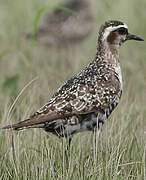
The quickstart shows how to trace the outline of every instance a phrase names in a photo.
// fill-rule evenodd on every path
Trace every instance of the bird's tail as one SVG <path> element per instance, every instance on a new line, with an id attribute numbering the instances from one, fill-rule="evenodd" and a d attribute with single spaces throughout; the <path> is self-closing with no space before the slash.
<path id="1" fill-rule="evenodd" d="M 11 129 L 19 131 L 20 130 L 31 128 L 44 128 L 44 123 L 42 124 L 33 125 L 29 125 L 30 119 L 27 119 L 27 120 L 14 124 L 8 125 L 1 128 L 0 129 Z"/>
<path id="2" fill-rule="evenodd" d="M 21 130 L 31 128 L 43 128 L 44 127 L 44 123 L 42 124 L 34 124 L 32 120 L 33 119 L 27 119 L 25 120 L 15 124 L 5 126 L 0 129 L 6 129 Z"/>
<path id="3" fill-rule="evenodd" d="M 37 114 L 30 117 L 30 118 L 15 124 L 5 126 L 1 128 L 0 129 L 6 129 L 21 130 L 28 128 L 44 128 L 45 124 L 54 120 L 62 118 L 68 117 L 72 114 L 68 114 L 64 115 L 56 113 L 52 113 L 52 114 L 37 115 Z"/>

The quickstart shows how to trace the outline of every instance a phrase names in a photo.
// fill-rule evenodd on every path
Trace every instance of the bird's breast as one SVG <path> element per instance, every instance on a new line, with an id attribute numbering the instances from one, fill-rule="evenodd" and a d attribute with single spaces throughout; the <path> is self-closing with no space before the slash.
<path id="1" fill-rule="evenodd" d="M 120 88 L 122 91 L 123 87 L 122 74 L 120 64 L 119 63 L 114 66 L 114 70 L 119 81 Z"/>

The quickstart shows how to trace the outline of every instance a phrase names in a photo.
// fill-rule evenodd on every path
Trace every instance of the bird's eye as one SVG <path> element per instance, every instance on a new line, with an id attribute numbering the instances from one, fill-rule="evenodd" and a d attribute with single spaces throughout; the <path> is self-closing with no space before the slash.
<path id="1" fill-rule="evenodd" d="M 123 35 L 128 33 L 128 30 L 126 28 L 122 27 L 117 30 L 119 33 L 119 34 Z"/>

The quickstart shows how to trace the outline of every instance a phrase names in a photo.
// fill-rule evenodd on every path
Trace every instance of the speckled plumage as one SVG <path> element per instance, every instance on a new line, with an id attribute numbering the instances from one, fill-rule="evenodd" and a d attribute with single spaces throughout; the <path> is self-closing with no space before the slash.
<path id="1" fill-rule="evenodd" d="M 100 29 L 99 33 L 97 51 L 96 55 L 92 62 L 88 65 L 82 71 L 75 75 L 61 86 L 56 92 L 50 100 L 32 116 L 26 120 L 13 125 L 9 125 L 3 128 L 4 129 L 12 128 L 16 130 L 20 130 L 26 128 L 32 127 L 36 127 L 43 128 L 45 131 L 50 132 L 60 137 L 71 137 L 75 133 L 87 130 L 93 130 L 97 127 L 101 127 L 115 108 L 119 103 L 121 97 L 122 91 L 122 77 L 119 58 L 119 48 L 121 44 L 127 40 L 133 39 L 141 41 L 144 40 L 136 36 L 128 33 L 127 25 L 119 21 L 108 21 L 103 24 Z"/>

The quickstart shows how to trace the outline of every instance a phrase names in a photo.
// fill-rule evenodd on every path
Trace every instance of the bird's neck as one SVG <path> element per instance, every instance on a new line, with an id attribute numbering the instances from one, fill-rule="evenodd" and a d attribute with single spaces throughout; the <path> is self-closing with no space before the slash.
<path id="1" fill-rule="evenodd" d="M 114 65 L 119 64 L 119 46 L 118 46 L 114 44 L 110 44 L 106 42 L 102 42 L 101 44 L 100 42 L 97 48 L 97 51 L 96 56 L 97 62 L 98 60 L 101 61 L 108 61 L 106 62 Z"/>
<path id="2" fill-rule="evenodd" d="M 120 88 L 122 91 L 122 76 L 120 64 L 119 57 L 119 47 L 116 45 L 111 44 L 109 45 L 102 44 L 97 48 L 97 52 L 96 57 L 94 61 L 95 64 L 96 62 L 97 67 L 103 66 L 102 67 L 106 72 L 106 69 L 108 73 L 109 71 L 109 69 L 114 72 L 115 72 L 116 75 L 119 80 L 120 84 Z"/>

